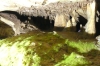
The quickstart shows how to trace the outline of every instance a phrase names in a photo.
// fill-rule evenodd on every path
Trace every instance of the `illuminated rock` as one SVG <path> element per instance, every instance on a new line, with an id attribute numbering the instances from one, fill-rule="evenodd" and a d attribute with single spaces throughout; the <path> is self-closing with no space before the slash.
<path id="1" fill-rule="evenodd" d="M 67 24 L 64 22 L 66 21 L 72 20 L 73 21 L 73 19 L 70 19 L 70 16 L 75 19 L 74 21 L 78 21 L 77 20 L 77 17 L 78 19 L 77 15 L 75 15 L 76 12 L 78 15 L 82 15 L 83 17 L 87 19 L 87 22 L 85 30 L 88 34 L 94 34 L 96 33 L 95 26 L 96 7 L 96 3 L 95 1 L 97 0 L 9 0 L 11 1 L 7 0 L 0 0 L 1 1 L 3 1 L 0 4 L 0 11 L 4 11 L 6 10 L 11 11 L 15 11 L 19 13 L 20 14 L 24 15 L 38 17 L 36 16 L 41 16 L 47 18 L 45 17 L 49 17 L 50 20 L 55 20 L 57 21 L 57 23 L 54 24 L 58 25 L 56 24 L 58 23 L 60 24 L 61 22 L 60 28 L 62 25 L 62 27 L 66 26 L 63 24 Z M 59 14 L 63 15 L 62 14 L 65 16 L 61 17 L 61 21 L 59 21 L 59 22 L 55 19 L 58 19 L 56 18 L 57 16 L 55 15 Z M 15 30 L 16 29 L 13 25 L 13 29 Z M 73 11 L 75 11 L 75 12 L 73 15 Z M 74 22 L 73 26 L 76 23 Z M 58 26 L 59 28 L 59 25 Z"/>

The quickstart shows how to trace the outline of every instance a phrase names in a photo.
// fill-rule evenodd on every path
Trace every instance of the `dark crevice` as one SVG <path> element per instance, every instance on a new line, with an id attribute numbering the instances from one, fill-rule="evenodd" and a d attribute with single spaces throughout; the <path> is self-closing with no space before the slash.
<path id="1" fill-rule="evenodd" d="M 81 27 L 83 29 L 83 26 L 84 28 L 87 22 L 87 19 L 86 19 L 82 16 L 80 14 L 78 20 L 79 18 L 79 22 L 77 22 L 76 28 L 76 32 L 79 32 L 81 30 L 82 32 Z M 82 27 L 80 26 L 81 24 L 82 26 Z"/>

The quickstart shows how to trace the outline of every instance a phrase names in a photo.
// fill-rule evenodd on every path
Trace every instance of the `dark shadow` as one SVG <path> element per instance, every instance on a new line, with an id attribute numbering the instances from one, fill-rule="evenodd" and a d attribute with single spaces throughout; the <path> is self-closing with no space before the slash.
<path id="1" fill-rule="evenodd" d="M 98 50 L 92 49 L 94 50 L 89 51 L 88 53 L 84 53 L 82 54 L 87 60 L 91 62 L 92 63 L 88 66 L 100 66 L 99 62 L 100 64 L 99 56 L 100 58 L 100 51 Z"/>
<path id="2" fill-rule="evenodd" d="M 96 36 L 100 35 L 100 19 L 98 23 L 97 21 L 96 24 Z M 98 17 L 100 18 L 100 16 Z"/>
<path id="3" fill-rule="evenodd" d="M 32 18 L 30 22 L 32 24 L 33 24 L 38 28 L 43 31 L 52 31 L 54 27 L 54 21 L 53 20 L 49 20 L 49 18 L 48 16 L 46 20 L 44 17 L 37 16 L 39 17 L 30 17 Z"/>
<path id="4" fill-rule="evenodd" d="M 100 15 L 99 16 L 96 12 L 96 18 L 98 18 L 98 22 L 96 22 L 96 36 L 100 35 Z M 100 1 L 100 0 L 96 0 L 97 4 L 97 9 L 100 14 Z"/>
<path id="5" fill-rule="evenodd" d="M 79 22 L 77 22 L 76 28 L 76 32 L 79 32 L 81 30 L 83 32 L 81 29 L 81 25 L 80 27 L 81 24 L 82 26 L 83 27 L 86 25 L 87 21 L 87 19 L 86 19 L 82 16 L 80 14 L 78 20 L 79 18 Z M 83 29 L 83 28 L 82 28 L 82 29 Z"/>
<path id="6" fill-rule="evenodd" d="M 14 34 L 14 32 L 10 26 L 2 22 L 0 22 L 0 40 L 8 37 L 12 37 Z"/>
<path id="7" fill-rule="evenodd" d="M 52 30 L 57 31 L 63 31 L 64 29 L 64 27 L 54 27 L 54 29 Z"/>

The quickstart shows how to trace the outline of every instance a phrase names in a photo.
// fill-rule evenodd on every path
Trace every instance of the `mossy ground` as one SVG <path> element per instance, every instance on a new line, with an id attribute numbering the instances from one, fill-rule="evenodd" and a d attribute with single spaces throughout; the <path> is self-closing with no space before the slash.
<path id="1" fill-rule="evenodd" d="M 18 64 L 22 66 L 86 66 L 95 65 L 94 61 L 93 59 L 90 58 L 96 58 L 96 56 L 100 54 L 96 49 L 96 47 L 94 43 L 89 41 L 88 43 L 86 40 L 87 39 L 86 37 L 84 42 L 83 39 L 84 39 L 83 37 L 82 41 L 77 39 L 81 39 L 81 35 L 80 37 L 75 37 L 73 33 L 71 36 L 72 38 L 69 37 L 68 39 L 62 36 L 60 36 L 60 34 L 55 32 L 43 33 L 42 33 L 38 31 L 34 32 L 28 32 L 30 33 L 20 35 L 15 37 L 11 37 L 1 40 L 0 41 L 0 47 L 1 45 L 0 49 L 2 52 L 0 59 L 4 59 L 1 61 L 0 60 L 0 65 L 2 66 L 6 65 L 4 66 L 18 66 Z M 5 61 L 8 63 L 5 64 L 4 60 Z M 75 39 L 75 41 L 71 41 L 74 39 Z M 3 54 L 6 54 L 4 57 Z M 77 36 L 80 34 L 76 35 Z M 93 61 L 91 61 L 92 59 Z M 94 64 L 92 64 L 93 62 Z"/>

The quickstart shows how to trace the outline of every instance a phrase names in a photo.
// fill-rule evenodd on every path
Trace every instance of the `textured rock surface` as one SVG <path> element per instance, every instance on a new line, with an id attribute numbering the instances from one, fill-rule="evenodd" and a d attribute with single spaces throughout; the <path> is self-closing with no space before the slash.
<path id="1" fill-rule="evenodd" d="M 86 9 L 87 4 L 91 2 L 92 1 L 88 1 L 84 0 L 85 1 L 80 2 L 82 1 L 72 2 L 74 1 L 60 1 L 62 2 L 58 1 L 49 3 L 50 4 L 41 5 L 35 6 L 37 5 L 34 6 L 33 4 L 30 8 L 28 7 L 24 7 L 24 6 L 19 9 L 18 8 L 18 12 L 21 14 L 27 15 L 31 16 L 29 15 L 33 16 L 37 16 L 35 17 L 40 16 L 45 16 L 45 17 L 49 16 L 49 18 L 54 20 L 54 19 L 57 13 L 58 14 L 63 14 L 64 12 L 65 18 L 67 16 L 68 18 L 71 14 L 72 16 L 72 11 L 82 8 L 83 8 L 83 11 L 87 10 Z M 68 19 L 67 17 L 66 19 Z"/>
<path id="2" fill-rule="evenodd" d="M 11 27 L 14 32 L 14 34 L 15 36 L 21 34 L 21 33 L 25 33 L 33 30 L 38 30 L 34 25 L 30 24 L 30 22 L 28 20 L 26 22 L 23 22 L 18 17 L 21 17 L 14 13 L 14 14 L 13 13 L 7 13 L 8 12 L 4 13 L 2 12 L 0 13 L 0 19 L 3 23 L 7 24 L 9 27 Z M 6 26 L 6 25 L 3 25 L 3 26 Z M 5 28 L 6 30 L 7 28 Z M 1 25 L 2 25 L 2 24 Z M 10 32 L 10 31 L 9 32 Z"/>
<path id="3" fill-rule="evenodd" d="M 95 0 L 53 0 L 55 1 L 51 0 L 38 0 L 40 1 L 34 0 L 24 0 L 24 3 L 23 0 L 20 1 L 20 0 L 15 1 L 17 0 L 9 0 L 11 1 L 7 0 L 1 0 L 0 1 L 2 1 L 2 4 L 0 4 L 1 9 L 0 10 L 1 11 L 9 10 L 12 11 L 16 11 L 20 13 L 21 14 L 32 16 L 37 16 L 35 17 L 40 16 L 45 16 L 45 17 L 49 16 L 49 18 L 54 20 L 54 19 L 57 13 L 58 14 L 64 13 L 65 15 L 66 16 L 72 15 L 71 14 L 74 9 L 75 10 L 82 8 L 83 10 L 87 10 L 86 9 L 87 4 L 94 1 Z"/>
<path id="4" fill-rule="evenodd" d="M 60 26 L 63 27 L 69 27 L 65 25 L 66 23 L 67 22 L 72 19 L 70 19 L 70 16 L 74 18 L 75 19 L 74 22 L 76 22 L 78 21 L 77 17 L 78 19 L 78 16 L 74 14 L 77 13 L 77 14 L 82 16 L 88 20 L 88 22 L 86 26 L 85 31 L 90 34 L 95 34 L 96 30 L 95 32 L 95 13 L 96 9 L 95 7 L 94 9 L 95 5 L 92 7 L 93 4 L 95 4 L 95 0 L 38 0 L 40 1 L 34 0 L 24 0 L 24 3 L 23 0 L 12 0 L 8 1 L 10 0 L 3 0 L 5 1 L 0 0 L 3 2 L 0 5 L 0 9 L 1 7 L 0 11 L 6 11 L 4 10 L 14 11 L 18 12 L 20 14 L 29 16 L 33 16 L 37 17 L 38 16 L 45 17 L 45 18 L 49 17 L 50 20 L 55 20 L 55 22 L 56 22 L 56 20 L 58 22 L 56 23 L 55 24 L 55 26 L 58 26 L 58 28 L 60 23 L 62 24 Z M 56 17 L 57 15 L 63 15 L 64 17 L 64 18 L 62 17 L 60 18 L 64 20 L 59 21 L 60 19 L 58 21 L 57 20 L 56 19 Z M 71 23 L 69 22 L 70 23 L 66 25 L 68 25 Z M 75 13 L 72 12 L 74 11 Z M 92 17 L 88 17 L 89 16 L 90 16 Z M 92 29 L 90 28 L 93 27 Z M 61 16 L 57 16 L 59 17 Z M 64 21 L 66 20 L 66 22 Z M 92 16 L 91 15 L 92 13 Z"/>

